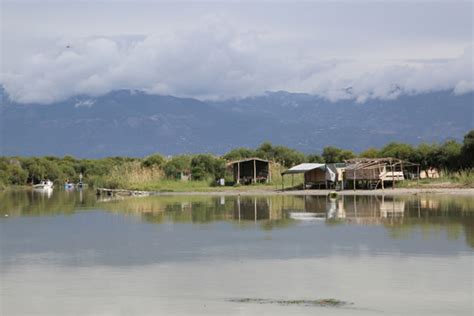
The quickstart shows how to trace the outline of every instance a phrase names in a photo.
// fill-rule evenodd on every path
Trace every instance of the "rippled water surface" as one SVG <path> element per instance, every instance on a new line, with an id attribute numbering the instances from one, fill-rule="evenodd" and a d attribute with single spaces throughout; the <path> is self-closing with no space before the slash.
<path id="1" fill-rule="evenodd" d="M 115 200 L 99 200 L 92 191 L 55 192 L 51 195 L 28 191 L 0 192 L 0 315 L 187 315 L 191 314 L 240 315 L 358 315 L 473 315 L 474 261 L 474 196 L 346 196 L 331 200 L 325 197 L 301 196 L 161 196 Z"/>

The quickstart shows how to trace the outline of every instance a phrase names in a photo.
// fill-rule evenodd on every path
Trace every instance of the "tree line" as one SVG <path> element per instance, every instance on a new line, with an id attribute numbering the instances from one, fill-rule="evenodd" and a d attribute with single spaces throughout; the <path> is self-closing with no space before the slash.
<path id="1" fill-rule="evenodd" d="M 166 158 L 159 154 L 154 154 L 144 158 L 112 157 L 97 159 L 78 159 L 71 156 L 57 157 L 53 156 L 37 157 L 0 157 L 0 187 L 37 183 L 43 179 L 48 179 L 61 183 L 66 181 L 77 182 L 81 174 L 85 182 L 93 185 L 113 170 L 130 163 L 139 164 L 140 168 L 147 169 L 159 169 L 167 179 L 176 179 L 183 173 L 192 174 L 192 179 L 196 180 L 215 179 L 226 176 L 226 162 L 234 160 L 256 157 L 276 162 L 286 168 L 305 162 L 322 163 L 342 162 L 356 157 L 373 158 L 393 157 L 419 164 L 422 171 L 431 167 L 449 171 L 467 170 L 474 168 L 474 130 L 470 130 L 464 137 L 461 144 L 452 139 L 442 143 L 423 143 L 416 146 L 403 143 L 392 142 L 381 148 L 370 148 L 358 154 L 352 151 L 332 146 L 325 147 L 321 153 L 306 154 L 285 146 L 278 146 L 265 142 L 255 149 L 245 148 L 237 148 L 230 151 L 221 157 L 209 154 L 182 155 Z"/>

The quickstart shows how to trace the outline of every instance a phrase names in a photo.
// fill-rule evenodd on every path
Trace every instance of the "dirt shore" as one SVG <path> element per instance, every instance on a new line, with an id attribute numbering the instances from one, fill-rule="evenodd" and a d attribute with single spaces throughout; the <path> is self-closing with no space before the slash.
<path id="1" fill-rule="evenodd" d="M 374 190 L 351 190 L 337 191 L 337 195 L 428 195 L 432 194 L 441 195 L 449 195 L 472 196 L 474 199 L 474 188 L 395 188 L 397 189 Z M 331 192 L 335 192 L 332 190 L 286 190 L 282 192 L 282 190 L 250 188 L 246 190 L 227 190 L 204 192 L 153 192 L 152 195 L 221 195 L 231 196 L 244 195 L 308 195 L 323 196 L 327 195 Z"/>

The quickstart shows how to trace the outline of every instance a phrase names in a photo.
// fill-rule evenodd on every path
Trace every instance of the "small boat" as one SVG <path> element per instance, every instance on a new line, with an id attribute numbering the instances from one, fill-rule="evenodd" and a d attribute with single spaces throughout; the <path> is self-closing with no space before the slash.
<path id="1" fill-rule="evenodd" d="M 45 190 L 49 190 L 53 188 L 53 182 L 49 180 L 42 180 L 40 183 L 33 186 L 34 189 Z"/>
<path id="2" fill-rule="evenodd" d="M 82 182 L 78 182 L 76 185 L 77 188 L 83 188 L 87 185 L 86 184 Z"/>
<path id="3" fill-rule="evenodd" d="M 72 183 L 65 183 L 64 186 L 65 189 L 73 189 L 74 188 L 74 184 Z"/>
<path id="4" fill-rule="evenodd" d="M 290 218 L 297 220 L 325 220 L 326 218 L 326 214 L 324 213 L 303 212 L 302 212 L 289 212 Z"/>

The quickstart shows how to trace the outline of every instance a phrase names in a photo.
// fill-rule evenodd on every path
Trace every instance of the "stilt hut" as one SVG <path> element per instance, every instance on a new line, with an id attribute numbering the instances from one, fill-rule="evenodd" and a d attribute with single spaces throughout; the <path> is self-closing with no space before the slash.
<path id="1" fill-rule="evenodd" d="M 291 168 L 281 173 L 283 179 L 285 175 L 289 175 L 300 174 L 304 174 L 303 190 L 304 188 L 305 190 L 307 185 L 326 185 L 326 168 L 325 164 L 317 163 L 302 163 Z M 284 190 L 284 181 L 282 181 L 282 190 Z"/>
<path id="2" fill-rule="evenodd" d="M 346 164 L 344 163 L 323 164 L 319 163 L 304 163 L 293 167 L 283 172 L 282 173 L 282 177 L 286 175 L 304 174 L 304 179 L 303 188 L 305 189 L 308 187 L 324 188 L 326 189 L 334 187 L 339 181 L 342 181 L 342 172 Z"/>
<path id="3" fill-rule="evenodd" d="M 271 181 L 270 164 L 268 160 L 257 158 L 248 158 L 244 159 L 230 162 L 227 165 L 233 174 L 235 183 L 240 184 L 263 183 L 267 183 Z"/>
<path id="4" fill-rule="evenodd" d="M 395 158 L 388 157 L 386 158 L 361 158 L 346 160 L 347 166 L 344 173 L 344 180 L 352 184 L 354 190 L 358 185 L 362 184 L 363 187 L 370 189 L 375 189 L 380 186 L 383 190 L 385 182 L 390 182 L 394 188 L 395 182 L 405 180 L 405 175 L 407 172 L 407 168 L 411 168 L 416 167 L 418 178 L 419 176 L 419 165 L 414 163 Z"/>

